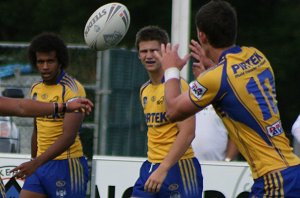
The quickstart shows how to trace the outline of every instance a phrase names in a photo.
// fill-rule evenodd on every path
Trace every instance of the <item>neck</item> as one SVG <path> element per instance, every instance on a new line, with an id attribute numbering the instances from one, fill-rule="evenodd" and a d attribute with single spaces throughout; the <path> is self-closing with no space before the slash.
<path id="1" fill-rule="evenodd" d="M 151 80 L 152 84 L 156 85 L 161 84 L 162 79 L 164 75 L 164 72 L 161 68 L 160 70 L 153 72 L 148 72 L 150 80 Z"/>
<path id="2" fill-rule="evenodd" d="M 58 70 L 56 75 L 54 75 L 56 76 L 49 80 L 43 80 L 43 83 L 47 85 L 53 85 L 57 84 L 57 80 L 62 72 L 62 70 Z"/>
<path id="3" fill-rule="evenodd" d="M 223 48 L 212 48 L 210 51 L 209 56 L 214 63 L 216 64 L 218 63 L 221 56 L 223 52 L 233 47 L 234 45 L 231 46 Z"/>

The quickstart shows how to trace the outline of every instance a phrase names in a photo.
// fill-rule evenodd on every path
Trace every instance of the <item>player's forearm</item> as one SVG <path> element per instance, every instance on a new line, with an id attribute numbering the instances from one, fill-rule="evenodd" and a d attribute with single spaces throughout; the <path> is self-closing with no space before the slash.
<path id="1" fill-rule="evenodd" d="M 229 138 L 228 140 L 226 154 L 225 160 L 227 161 L 231 161 L 231 160 L 235 159 L 239 152 L 237 147 L 235 143 Z"/>
<path id="2" fill-rule="evenodd" d="M 162 169 L 163 168 L 168 171 L 175 163 L 179 161 L 186 152 L 191 145 L 191 143 L 193 140 L 195 136 L 195 120 L 194 116 L 192 116 L 180 123 L 181 125 L 179 132 L 169 152 L 160 165 Z"/>
<path id="3" fill-rule="evenodd" d="M 183 137 L 185 138 L 183 141 L 182 137 L 177 137 L 178 140 L 176 140 L 171 148 L 170 152 L 168 154 L 160 165 L 160 168 L 162 168 L 167 171 L 177 162 L 178 162 L 185 153 L 190 146 L 191 142 L 192 142 L 193 138 L 189 138 Z M 180 139 L 182 140 L 179 140 Z"/>
<path id="4" fill-rule="evenodd" d="M 178 108 L 177 98 L 180 94 L 181 93 L 180 88 L 180 80 L 178 79 L 169 79 L 165 84 L 165 101 L 167 113 L 166 113 L 169 120 L 173 122 L 180 120 L 179 114 L 177 112 L 179 111 Z"/>
<path id="5" fill-rule="evenodd" d="M 40 166 L 51 160 L 52 160 L 64 152 L 74 143 L 75 139 L 74 137 L 66 136 L 61 136 L 60 138 L 43 153 L 36 158 L 35 160 L 37 160 L 39 166 Z"/>
<path id="6" fill-rule="evenodd" d="M 35 124 L 31 139 L 31 158 L 36 158 L 37 154 L 37 135 L 36 126 Z"/>
<path id="7" fill-rule="evenodd" d="M 55 158 L 60 155 L 68 149 L 74 143 L 82 122 L 84 118 L 84 113 L 76 112 L 78 113 L 73 112 L 75 113 L 66 113 L 63 122 L 63 133 L 46 151 L 36 158 L 36 160 L 38 160 L 39 165 L 41 165 Z"/>
<path id="8" fill-rule="evenodd" d="M 61 103 L 48 103 L 40 102 L 28 99 L 23 99 L 25 100 L 19 100 L 18 105 L 19 112 L 20 116 L 37 116 L 50 115 L 54 113 L 62 112 L 63 110 L 63 104 Z"/>
<path id="9" fill-rule="evenodd" d="M 12 98 L 0 97 L 0 111 L 2 115 L 15 116 L 31 116 L 29 117 L 48 115 L 53 114 L 55 111 L 55 105 L 52 103 L 48 103 L 40 102 L 29 99 L 16 99 Z M 63 104 L 58 102 L 57 107 L 57 111 L 60 112 L 63 110 Z"/>

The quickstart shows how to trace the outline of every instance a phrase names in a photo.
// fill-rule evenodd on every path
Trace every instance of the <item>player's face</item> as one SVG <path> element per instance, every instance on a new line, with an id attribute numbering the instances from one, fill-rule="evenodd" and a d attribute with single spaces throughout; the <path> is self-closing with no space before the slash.
<path id="1" fill-rule="evenodd" d="M 52 52 L 36 52 L 36 65 L 44 82 L 48 84 L 55 84 L 56 82 L 57 77 L 60 73 L 60 65 L 56 56 L 56 52 L 54 51 L 50 51 Z"/>
<path id="2" fill-rule="evenodd" d="M 154 41 L 143 41 L 139 43 L 139 58 L 147 71 L 149 72 L 153 72 L 161 69 L 161 64 L 154 56 L 154 52 L 156 51 L 160 52 L 161 51 L 160 47 L 160 43 L 158 41 L 152 40 Z"/>

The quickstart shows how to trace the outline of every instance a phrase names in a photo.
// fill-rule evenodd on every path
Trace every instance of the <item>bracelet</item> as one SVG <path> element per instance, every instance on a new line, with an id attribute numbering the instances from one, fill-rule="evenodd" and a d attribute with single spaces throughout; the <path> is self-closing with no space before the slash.
<path id="1" fill-rule="evenodd" d="M 62 109 L 62 113 L 65 113 L 67 109 L 67 105 L 64 101 L 64 103 L 62 103 L 63 107 Z"/>
<path id="2" fill-rule="evenodd" d="M 54 104 L 54 114 L 58 114 L 58 103 L 56 102 L 52 104 Z"/>
<path id="3" fill-rule="evenodd" d="M 166 82 L 171 79 L 176 78 L 174 79 L 179 79 L 180 77 L 180 72 L 178 68 L 176 67 L 171 67 L 167 69 L 166 69 L 164 73 L 165 81 Z"/>

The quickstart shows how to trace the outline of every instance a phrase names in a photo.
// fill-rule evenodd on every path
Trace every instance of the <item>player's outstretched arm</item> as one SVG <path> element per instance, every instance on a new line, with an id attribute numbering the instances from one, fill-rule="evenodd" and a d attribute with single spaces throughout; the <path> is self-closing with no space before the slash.
<path id="1" fill-rule="evenodd" d="M 167 109 L 167 116 L 169 120 L 173 122 L 177 121 L 181 121 L 196 113 L 199 110 L 191 100 L 187 92 L 181 94 L 180 81 L 180 71 L 187 62 L 189 55 L 186 55 L 182 58 L 179 57 L 178 52 L 178 45 L 173 46 L 169 43 L 166 45 L 161 44 L 161 54 L 155 51 L 154 54 L 155 58 L 160 61 L 164 70 L 165 82 L 165 102 Z"/>
<path id="2" fill-rule="evenodd" d="M 40 102 L 29 99 L 17 99 L 5 97 L 0 97 L 0 115 L 12 116 L 31 117 L 47 115 L 66 111 L 67 112 L 71 112 L 77 110 L 81 111 L 85 111 L 86 114 L 89 114 L 92 110 L 93 104 L 90 100 L 83 98 L 78 98 L 71 101 L 67 103 L 48 103 Z"/>

